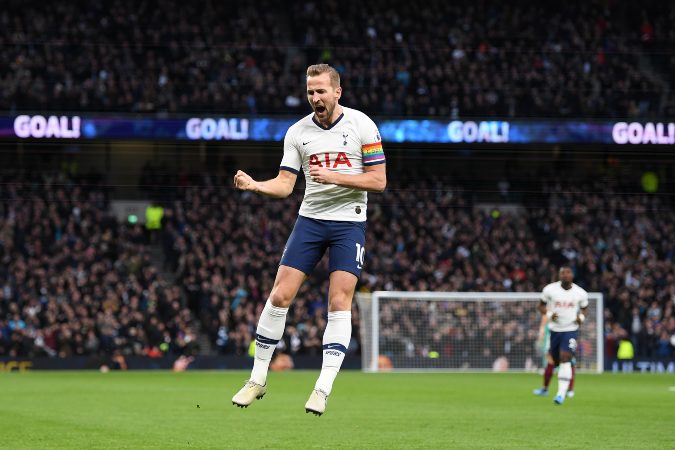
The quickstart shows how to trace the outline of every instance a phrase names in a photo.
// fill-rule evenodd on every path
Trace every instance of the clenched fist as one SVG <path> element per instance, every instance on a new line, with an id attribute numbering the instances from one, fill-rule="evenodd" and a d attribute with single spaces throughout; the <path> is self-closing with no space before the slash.
<path id="1" fill-rule="evenodd" d="M 240 170 L 239 169 L 234 177 L 234 183 L 235 187 L 241 190 L 247 191 L 257 191 L 257 182 L 254 180 L 246 173 Z"/>

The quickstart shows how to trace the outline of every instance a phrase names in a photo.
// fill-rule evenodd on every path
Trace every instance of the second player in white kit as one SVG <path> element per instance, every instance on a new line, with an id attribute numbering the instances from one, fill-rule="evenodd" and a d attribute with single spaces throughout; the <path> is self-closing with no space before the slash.
<path id="1" fill-rule="evenodd" d="M 585 321 L 585 311 L 588 306 L 588 294 L 584 289 L 573 283 L 573 272 L 569 266 L 562 266 L 559 272 L 560 281 L 547 285 L 542 292 L 540 307 L 541 313 L 547 316 L 551 332 L 550 341 L 550 353 L 554 361 L 555 365 L 559 365 L 558 376 L 558 392 L 553 403 L 560 405 L 564 402 L 572 375 L 572 368 L 571 361 L 576 351 L 578 342 L 578 326 Z"/>

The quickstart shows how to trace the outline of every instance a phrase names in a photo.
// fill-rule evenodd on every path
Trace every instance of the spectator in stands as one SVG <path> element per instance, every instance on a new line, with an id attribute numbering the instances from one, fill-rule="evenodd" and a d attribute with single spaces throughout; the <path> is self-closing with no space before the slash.
<path id="1" fill-rule="evenodd" d="M 345 88 L 343 100 L 373 115 L 462 117 L 479 116 L 531 117 L 647 117 L 662 114 L 661 103 L 672 109 L 675 102 L 661 97 L 672 86 L 673 56 L 668 53 L 675 41 L 671 25 L 675 10 L 669 2 L 643 1 L 638 4 L 577 0 L 560 3 L 508 3 L 490 0 L 477 5 L 469 0 L 450 2 L 436 0 L 420 5 L 398 0 L 374 0 L 366 3 L 348 0 L 341 3 L 301 0 L 285 3 L 261 0 L 252 5 L 244 1 L 199 3 L 142 1 L 129 3 L 105 0 L 86 7 L 74 2 L 11 2 L 0 17 L 1 61 L 0 109 L 9 110 L 48 110 L 142 112 L 215 112 L 227 114 L 296 113 L 304 110 L 302 73 L 307 65 L 328 61 L 339 70 Z M 643 63 L 643 58 L 654 58 L 653 69 Z"/>
<path id="2" fill-rule="evenodd" d="M 188 187 L 171 188 L 174 201 L 166 205 L 161 240 L 169 268 L 176 271 L 175 285 L 162 278 L 148 256 L 142 227 L 117 223 L 110 215 L 103 189 L 60 176 L 46 175 L 28 179 L 3 176 L 0 188 L 0 351 L 9 356 L 44 355 L 59 356 L 121 353 L 125 355 L 195 354 L 200 330 L 220 353 L 247 355 L 256 321 L 265 300 L 262 293 L 270 289 L 277 260 L 269 255 L 279 254 L 299 201 L 298 195 L 281 204 L 237 193 L 221 178 L 205 176 Z M 620 339 L 629 336 L 638 358 L 672 355 L 675 324 L 672 299 L 675 295 L 675 245 L 669 237 L 675 234 L 675 211 L 668 197 L 635 193 L 608 182 L 566 185 L 553 180 L 543 187 L 540 201 L 522 213 L 493 215 L 473 207 L 473 195 L 437 176 L 423 176 L 412 191 L 403 176 L 393 181 L 389 191 L 371 202 L 370 248 L 360 290 L 535 291 L 554 278 L 559 262 L 572 264 L 578 284 L 605 295 L 608 349 L 614 354 Z M 289 327 L 283 343 L 288 354 L 312 354 L 320 349 L 320 331 L 325 325 L 326 286 L 310 281 L 304 285 L 288 315 Z M 424 336 L 424 326 L 413 322 L 391 325 L 409 337 L 401 346 L 434 338 L 455 355 L 462 346 L 475 345 L 488 336 L 497 345 L 483 356 L 493 362 L 500 344 L 508 341 L 512 347 L 537 338 L 528 335 L 529 321 L 501 323 L 495 319 L 490 327 L 466 333 L 449 330 L 436 336 Z M 450 310 L 447 319 L 465 321 L 476 311 Z M 359 312 L 353 314 L 353 329 L 359 333 Z M 325 261 L 316 270 L 328 271 Z M 529 318 L 527 310 L 516 314 Z"/>
<path id="3" fill-rule="evenodd" d="M 141 355 L 154 345 L 167 344 L 166 353 L 189 354 L 198 350 L 192 312 L 182 304 L 181 291 L 162 280 L 148 256 L 141 227 L 118 224 L 110 214 L 103 188 L 61 175 L 46 174 L 34 177 L 2 176 L 0 183 L 0 231 L 0 258 L 3 262 L 0 272 L 0 284 L 2 295 L 0 299 L 0 345 L 2 353 L 13 357 L 46 355 L 64 357 L 80 355 L 99 355 L 117 352 L 124 355 Z"/>

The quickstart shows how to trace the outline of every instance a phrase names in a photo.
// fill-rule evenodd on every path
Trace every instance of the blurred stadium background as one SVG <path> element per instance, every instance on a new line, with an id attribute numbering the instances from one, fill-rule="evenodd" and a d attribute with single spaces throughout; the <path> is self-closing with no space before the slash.
<path id="1" fill-rule="evenodd" d="M 535 292 L 555 279 L 560 263 L 572 264 L 578 285 L 604 296 L 603 334 L 605 371 L 675 373 L 675 8 L 672 2 L 646 0 L 635 2 L 571 0 L 566 2 L 430 1 L 420 5 L 402 1 L 137 1 L 6 1 L 0 16 L 0 371 L 30 371 L 40 369 L 129 369 L 174 368 L 249 368 L 251 339 L 303 193 L 302 182 L 288 200 L 269 200 L 235 191 L 230 180 L 239 167 L 261 178 L 275 175 L 281 156 L 280 142 L 288 126 L 309 111 L 304 94 L 305 66 L 327 61 L 342 73 L 342 104 L 367 112 L 379 125 L 387 155 L 389 184 L 385 194 L 370 196 L 367 263 L 358 290 Z M 318 368 L 326 310 L 327 266 L 323 260 L 292 306 L 282 349 L 298 368 Z M 512 342 L 532 346 L 531 325 L 538 315 L 534 307 L 521 320 L 484 322 L 474 338 L 485 343 L 488 358 L 508 357 Z M 461 330 L 446 328 L 435 351 L 462 367 L 452 349 L 462 345 Z M 360 315 L 355 307 L 353 340 L 344 367 L 361 368 Z"/>

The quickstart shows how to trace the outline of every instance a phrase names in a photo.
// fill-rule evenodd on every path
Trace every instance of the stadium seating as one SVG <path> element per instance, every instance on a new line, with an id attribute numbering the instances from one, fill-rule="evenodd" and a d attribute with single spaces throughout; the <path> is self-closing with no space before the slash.
<path id="1" fill-rule="evenodd" d="M 431 0 L 422 6 L 398 0 L 257 2 L 113 2 L 12 2 L 0 15 L 0 110 L 19 110 L 145 113 L 304 114 L 303 70 L 309 63 L 328 61 L 341 71 L 344 89 L 343 103 L 377 116 L 632 117 L 667 117 L 675 114 L 674 4 L 652 0 L 636 3 L 575 0 L 560 3 Z M 165 261 L 151 260 L 142 227 L 116 223 L 110 214 L 106 190 L 95 182 L 51 173 L 31 175 L 3 173 L 0 185 L 0 354 L 31 355 L 195 353 L 199 332 L 222 354 L 248 354 L 257 316 L 271 287 L 279 256 L 295 219 L 301 193 L 281 202 L 232 191 L 229 177 L 168 175 L 147 165 L 138 190 L 167 207 L 160 240 Z M 383 195 L 371 195 L 367 261 L 361 281 L 361 290 L 536 291 L 555 277 L 558 264 L 572 261 L 579 285 L 605 293 L 608 343 L 629 335 L 638 355 L 674 354 L 669 338 L 675 334 L 674 289 L 673 204 L 663 196 L 638 194 L 609 182 L 574 186 L 552 182 L 536 189 L 536 202 L 522 214 L 493 215 L 473 208 L 474 197 L 463 187 L 434 176 L 410 188 L 396 175 Z M 290 311 L 285 349 L 292 353 L 317 353 L 325 320 L 327 265 L 324 259 Z M 353 350 L 358 349 L 358 316 L 355 312 Z"/>
<path id="2" fill-rule="evenodd" d="M 169 352 L 176 354 L 193 353 L 198 349 L 192 311 L 183 306 L 179 289 L 162 278 L 150 260 L 141 226 L 119 225 L 109 211 L 106 190 L 84 178 L 75 179 L 55 174 L 29 175 L 0 175 L 0 258 L 0 354 L 10 356 L 44 356 L 109 355 L 116 351 L 129 355 L 158 355 Z"/>
<path id="3" fill-rule="evenodd" d="M 502 213 L 496 217 L 472 208 L 472 195 L 460 188 L 450 188 L 439 178 L 419 178 L 414 189 L 404 189 L 394 176 L 385 194 L 370 196 L 367 262 L 361 280 L 361 290 L 510 291 L 537 291 L 556 278 L 559 263 L 572 262 L 578 283 L 589 290 L 605 293 L 608 328 L 616 324 L 631 335 L 638 355 L 654 355 L 661 333 L 674 334 L 675 319 L 670 300 L 675 249 L 666 237 L 674 232 L 675 215 L 661 197 L 625 192 L 608 183 L 571 187 L 553 183 L 542 190 L 540 207 L 527 210 L 525 216 Z M 268 200 L 246 193 L 233 193 L 225 180 L 207 179 L 206 186 L 187 188 L 169 211 L 164 243 L 169 265 L 175 267 L 192 306 L 220 352 L 245 353 L 255 330 L 255 320 L 271 287 L 281 251 L 292 226 L 300 199 L 299 193 L 285 201 Z M 293 353 L 311 352 L 316 344 L 315 333 L 323 328 L 327 287 L 327 267 L 325 258 L 302 290 L 288 317 L 291 327 L 283 345 Z M 355 331 L 360 317 L 354 315 Z"/>
<path id="4" fill-rule="evenodd" d="M 294 1 L 289 4 L 260 0 L 253 5 L 244 1 L 199 3 L 143 1 L 130 3 L 105 0 L 89 5 L 78 2 L 22 2 L 20 8 L 9 8 L 0 17 L 0 66 L 0 109 L 146 112 L 288 113 L 305 112 L 303 70 L 309 64 L 321 61 L 334 64 L 343 75 L 344 103 L 379 116 L 625 117 L 647 117 L 662 114 L 664 106 L 674 107 L 661 96 L 673 88 L 673 56 L 662 57 L 675 43 L 671 25 L 674 7 L 655 1 L 640 2 L 638 12 L 622 2 L 569 1 L 563 5 L 522 2 L 431 1 L 422 6 L 403 1 L 337 2 Z M 654 64 L 645 64 L 653 56 Z"/>
<path id="5" fill-rule="evenodd" d="M 180 354 L 197 352 L 197 330 L 202 330 L 215 350 L 224 354 L 247 354 L 257 318 L 271 287 L 278 260 L 293 223 L 301 193 L 281 202 L 233 191 L 224 179 L 202 177 L 203 184 L 173 190 L 174 201 L 166 208 L 161 243 L 166 257 L 162 267 L 153 266 L 141 227 L 117 224 L 109 215 L 105 190 L 61 176 L 47 175 L 30 180 L 7 177 L 2 179 L 1 255 L 0 346 L 3 353 L 18 355 L 68 355 L 109 353 L 115 350 L 128 354 L 146 354 L 160 351 Z M 626 192 L 606 183 L 572 187 L 553 183 L 542 190 L 543 202 L 523 215 L 503 214 L 495 216 L 473 209 L 472 196 L 459 187 L 438 189 L 441 179 L 432 178 L 419 182 L 416 190 L 402 189 L 394 176 L 386 193 L 371 196 L 367 262 L 360 284 L 360 290 L 536 291 L 555 278 L 558 263 L 572 262 L 579 285 L 605 294 L 607 335 L 611 345 L 624 333 L 632 339 L 638 356 L 673 355 L 669 339 L 675 332 L 673 299 L 675 248 L 669 236 L 674 235 L 675 212 L 661 197 Z M 282 349 L 293 354 L 319 353 L 325 321 L 327 265 L 325 258 L 302 290 L 290 313 Z M 359 313 L 355 313 L 352 351 L 358 350 Z M 176 273 L 173 284 L 159 274 L 163 271 Z"/>

